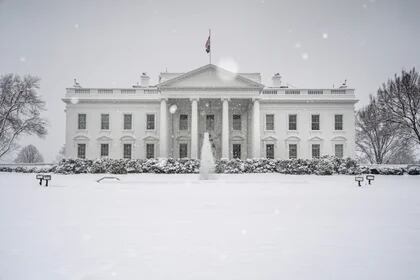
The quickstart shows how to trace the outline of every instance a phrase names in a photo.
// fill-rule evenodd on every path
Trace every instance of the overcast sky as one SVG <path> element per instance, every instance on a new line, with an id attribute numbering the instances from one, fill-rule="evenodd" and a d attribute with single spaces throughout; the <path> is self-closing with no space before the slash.
<path id="1" fill-rule="evenodd" d="M 212 31 L 212 63 L 219 64 L 223 61 L 232 61 L 236 63 L 240 72 L 261 72 L 264 83 L 269 84 L 274 73 L 280 72 L 285 82 L 296 87 L 317 88 L 338 86 L 347 78 L 349 86 L 354 87 L 360 101 L 357 107 L 366 104 L 368 95 L 374 93 L 381 84 L 403 68 L 420 68 L 420 0 L 393 1 L 387 0 L 316 0 L 306 1 L 256 0 L 242 1 L 214 0 L 167 1 L 81 0 L 62 1 L 54 0 L 0 0 L 0 74 L 10 73 L 38 75 L 42 80 L 40 92 L 47 103 L 48 111 L 44 114 L 50 123 L 48 136 L 43 140 L 32 137 L 22 137 L 21 144 L 33 143 L 39 148 L 47 161 L 53 160 L 64 142 L 65 126 L 64 104 L 61 99 L 76 77 L 84 87 L 129 87 L 139 81 L 140 72 L 147 72 L 155 84 L 161 71 L 185 72 L 209 63 L 204 48 L 210 27 Z"/>

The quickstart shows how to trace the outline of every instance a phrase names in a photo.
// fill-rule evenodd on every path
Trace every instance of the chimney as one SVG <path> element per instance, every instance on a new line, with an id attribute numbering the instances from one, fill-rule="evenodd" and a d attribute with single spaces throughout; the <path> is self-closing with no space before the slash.
<path id="1" fill-rule="evenodd" d="M 272 78 L 273 87 L 281 87 L 281 75 L 278 73 L 276 73 Z"/>
<path id="2" fill-rule="evenodd" d="M 149 84 L 150 78 L 144 71 L 141 76 L 141 87 L 149 87 Z"/>

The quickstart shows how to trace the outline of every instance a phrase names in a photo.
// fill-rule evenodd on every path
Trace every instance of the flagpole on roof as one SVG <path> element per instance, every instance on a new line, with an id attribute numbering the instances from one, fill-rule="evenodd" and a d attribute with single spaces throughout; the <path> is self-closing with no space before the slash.
<path id="1" fill-rule="evenodd" d="M 211 29 L 209 29 L 209 36 L 210 44 L 209 59 L 209 64 L 211 64 Z"/>

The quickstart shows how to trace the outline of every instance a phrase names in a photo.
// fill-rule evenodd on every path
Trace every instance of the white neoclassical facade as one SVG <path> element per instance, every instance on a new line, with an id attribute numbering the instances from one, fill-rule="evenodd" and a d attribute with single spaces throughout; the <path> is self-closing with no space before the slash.
<path id="1" fill-rule="evenodd" d="M 209 132 L 215 158 L 311 158 L 326 155 L 336 155 L 340 157 L 353 157 L 355 148 L 355 129 L 354 106 L 357 101 L 353 90 L 344 86 L 332 89 L 293 89 L 282 86 L 280 74 L 273 75 L 273 84 L 268 87 L 261 84 L 261 73 L 233 73 L 212 64 L 209 64 L 186 73 L 161 73 L 158 85 L 149 86 L 149 78 L 145 73 L 141 77 L 141 84 L 130 88 L 83 88 L 76 83 L 72 88 L 68 88 L 64 100 L 66 104 L 66 157 L 95 159 L 100 157 L 121 158 L 199 158 L 204 131 Z"/>

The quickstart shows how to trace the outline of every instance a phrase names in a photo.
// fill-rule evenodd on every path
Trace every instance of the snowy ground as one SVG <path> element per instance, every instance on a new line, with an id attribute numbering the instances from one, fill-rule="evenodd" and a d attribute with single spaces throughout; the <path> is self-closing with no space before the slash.
<path id="1" fill-rule="evenodd" d="M 356 188 L 353 176 L 290 176 L 277 174 L 221 175 L 218 180 L 202 182 L 197 180 L 197 175 L 123 175 L 120 182 L 95 183 L 101 175 L 53 175 L 51 187 L 40 188 L 32 174 L 0 173 L 0 279 L 43 279 L 142 279 L 146 280 L 167 279 L 248 279 L 253 280 L 276 279 L 405 279 L 420 279 L 420 176 L 377 176 L 372 187 Z"/>

